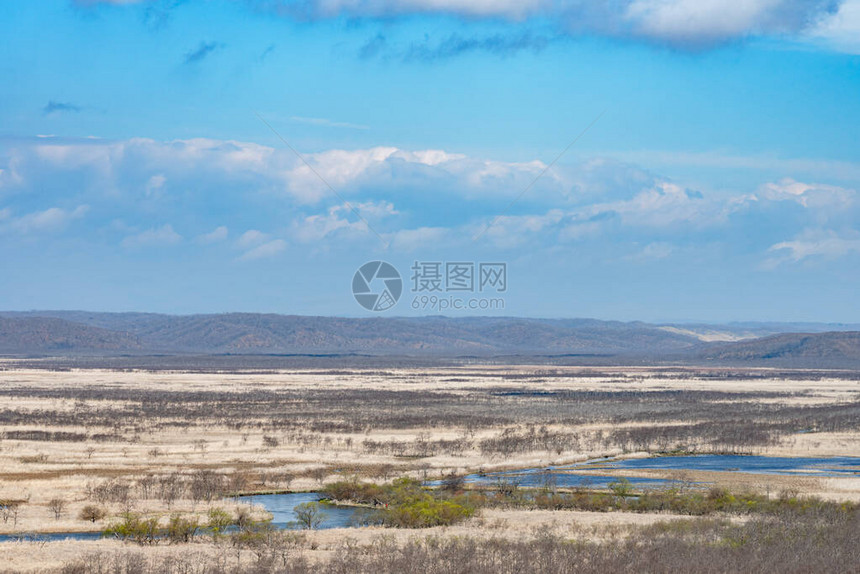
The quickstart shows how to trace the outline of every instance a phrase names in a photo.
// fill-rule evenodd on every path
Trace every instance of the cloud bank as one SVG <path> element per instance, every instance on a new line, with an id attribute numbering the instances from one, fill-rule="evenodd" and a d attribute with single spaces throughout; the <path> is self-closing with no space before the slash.
<path id="1" fill-rule="evenodd" d="M 681 48 L 699 49 L 747 37 L 780 35 L 799 36 L 811 33 L 835 37 L 847 35 L 856 23 L 854 7 L 846 10 L 843 5 L 853 6 L 853 0 L 486 0 L 244 0 L 252 9 L 298 20 L 320 20 L 338 18 L 387 21 L 414 16 L 433 15 L 458 18 L 464 21 L 489 20 L 519 23 L 532 20 L 556 23 L 561 32 L 570 35 L 594 35 L 634 39 Z M 533 46 L 536 39 L 485 38 L 481 40 L 461 39 L 439 47 L 440 50 L 511 50 L 524 41 Z M 156 3 L 149 0 L 77 0 L 80 5 L 108 4 L 113 5 Z"/>
<path id="2" fill-rule="evenodd" d="M 334 149 L 304 155 L 313 170 L 288 151 L 251 142 L 205 139 L 162 141 L 139 139 L 112 141 L 85 139 L 35 138 L 1 146 L 6 163 L 0 166 L 0 231 L 22 235 L 64 232 L 76 220 L 85 220 L 94 241 L 113 241 L 124 249 L 171 248 L 222 250 L 233 260 L 248 261 L 272 258 L 295 248 L 337 250 L 380 248 L 376 232 L 396 251 L 444 247 L 483 246 L 523 253 L 584 244 L 597 251 L 620 249 L 619 257 L 642 263 L 668 260 L 682 253 L 719 244 L 734 252 L 749 251 L 772 267 L 826 257 L 856 255 L 856 221 L 860 220 L 860 205 L 856 189 L 787 178 L 763 182 L 756 189 L 718 192 L 698 190 L 632 164 L 602 157 L 552 167 L 527 193 L 512 204 L 547 166 L 540 160 L 513 163 L 442 150 L 409 150 L 384 146 L 352 150 Z"/>

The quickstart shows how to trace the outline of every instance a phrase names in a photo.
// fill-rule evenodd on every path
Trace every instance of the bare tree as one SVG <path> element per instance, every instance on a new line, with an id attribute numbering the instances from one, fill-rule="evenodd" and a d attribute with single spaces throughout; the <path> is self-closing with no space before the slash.
<path id="1" fill-rule="evenodd" d="M 172 506 L 173 502 L 181 496 L 184 490 L 184 485 L 176 474 L 161 476 L 159 482 L 159 497 L 169 510 Z"/>
<path id="2" fill-rule="evenodd" d="M 248 487 L 251 481 L 251 477 L 247 472 L 241 471 L 237 471 L 229 476 L 229 489 L 234 497 L 238 498 Z"/>
<path id="3" fill-rule="evenodd" d="M 224 490 L 225 477 L 211 470 L 206 469 L 202 469 L 192 474 L 190 485 L 190 493 L 193 500 L 196 501 L 204 500 L 208 502 L 214 498 L 221 495 Z"/>
<path id="4" fill-rule="evenodd" d="M 318 484 L 322 485 L 324 480 L 329 474 L 329 469 L 326 467 L 319 467 L 312 469 L 309 473 L 312 478 L 318 482 Z"/>
<path id="5" fill-rule="evenodd" d="M 54 514 L 55 520 L 59 520 L 61 516 L 65 510 L 67 503 L 64 499 L 58 498 L 54 498 L 49 501 L 48 506 L 52 513 Z"/>
<path id="6" fill-rule="evenodd" d="M 293 473 L 285 471 L 280 474 L 280 480 L 283 485 L 285 489 L 289 490 L 291 484 L 295 477 Z"/>
<path id="7" fill-rule="evenodd" d="M 17 521 L 20 504 L 18 501 L 8 500 L 0 500 L 0 517 L 6 524 L 11 517 L 13 520 L 13 526 L 17 526 Z"/>

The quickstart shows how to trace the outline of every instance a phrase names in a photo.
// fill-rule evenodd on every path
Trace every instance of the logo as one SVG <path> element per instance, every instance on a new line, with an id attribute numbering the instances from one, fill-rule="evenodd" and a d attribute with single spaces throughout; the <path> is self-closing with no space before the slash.
<path id="1" fill-rule="evenodd" d="M 401 276 L 395 267 L 385 261 L 372 261 L 361 266 L 354 274 L 352 285 L 352 292 L 357 302 L 367 310 L 377 312 L 385 311 L 393 307 L 398 301 L 402 293 L 403 287 Z"/>

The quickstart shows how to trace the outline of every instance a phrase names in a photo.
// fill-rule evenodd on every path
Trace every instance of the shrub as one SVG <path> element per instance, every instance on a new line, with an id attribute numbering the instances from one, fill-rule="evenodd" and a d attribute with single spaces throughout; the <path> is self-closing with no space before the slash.
<path id="1" fill-rule="evenodd" d="M 418 528 L 452 524 L 463 520 L 473 515 L 478 505 L 486 503 L 486 497 L 479 493 L 466 493 L 453 496 L 446 490 L 432 491 L 423 487 L 420 481 L 407 477 L 394 480 L 390 485 L 362 484 L 355 480 L 332 483 L 326 487 L 325 492 L 328 497 L 337 500 L 349 500 L 381 507 L 378 512 L 365 514 L 358 520 L 370 524 L 382 524 L 395 527 Z"/>
<path id="2" fill-rule="evenodd" d="M 178 514 L 171 515 L 166 532 L 168 539 L 172 542 L 190 542 L 194 537 L 199 527 L 199 523 L 197 517 L 190 518 L 186 518 Z"/>
<path id="3" fill-rule="evenodd" d="M 610 489 L 617 497 L 626 497 L 632 494 L 633 490 L 632 484 L 627 478 L 622 478 L 617 481 L 614 481 L 608 485 Z"/>
<path id="4" fill-rule="evenodd" d="M 389 526 L 409 528 L 419 528 L 448 525 L 462 521 L 472 516 L 475 512 L 475 508 L 458 500 L 438 500 L 428 493 L 399 503 L 388 509 L 384 516 L 384 523 Z"/>
<path id="5" fill-rule="evenodd" d="M 148 544 L 155 544 L 160 534 L 157 517 L 144 518 L 137 514 L 133 513 L 126 513 L 123 517 L 121 521 L 110 526 L 105 532 L 105 536 L 113 536 L 125 540 L 131 540 L 141 545 Z"/>
<path id="6" fill-rule="evenodd" d="M 296 521 L 302 528 L 311 529 L 318 527 L 325 517 L 324 513 L 319 502 L 305 502 L 294 507 L 294 511 L 296 515 Z"/>
<path id="7" fill-rule="evenodd" d="M 79 519 L 90 522 L 95 523 L 95 521 L 103 519 L 106 515 L 106 511 L 102 508 L 98 506 L 94 505 L 88 505 L 83 507 L 79 514 Z"/>
<path id="8" fill-rule="evenodd" d="M 214 537 L 216 537 L 223 532 L 234 523 L 233 517 L 226 511 L 220 508 L 210 508 L 208 512 L 208 518 L 207 527 L 211 530 Z"/>
<path id="9" fill-rule="evenodd" d="M 453 472 L 445 477 L 442 482 L 442 488 L 449 491 L 453 492 L 457 492 L 462 490 L 464 486 L 465 482 L 465 477 L 456 474 Z"/>
<path id="10" fill-rule="evenodd" d="M 362 504 L 378 505 L 383 504 L 388 501 L 390 493 L 383 487 L 372 483 L 361 483 L 354 479 L 347 481 L 339 481 L 326 485 L 323 492 L 327 498 L 340 501 L 350 501 Z"/>

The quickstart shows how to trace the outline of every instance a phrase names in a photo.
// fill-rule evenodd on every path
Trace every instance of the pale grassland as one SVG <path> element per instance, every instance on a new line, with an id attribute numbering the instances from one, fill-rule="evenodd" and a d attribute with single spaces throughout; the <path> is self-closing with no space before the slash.
<path id="1" fill-rule="evenodd" d="M 87 370 L 57 371 L 17 369 L 14 360 L 0 364 L 0 499 L 18 503 L 17 517 L 0 522 L 0 533 L 101 530 L 125 511 L 166 518 L 176 512 L 203 516 L 212 505 L 237 513 L 237 505 L 220 499 L 226 493 L 316 489 L 326 482 L 349 476 L 382 482 L 401 475 L 425 478 L 485 470 L 547 466 L 607 456 L 641 456 L 682 440 L 671 434 L 701 424 L 710 425 L 695 450 L 722 450 L 736 440 L 744 452 L 790 456 L 857 455 L 860 451 L 860 422 L 852 409 L 858 402 L 860 379 L 825 373 L 754 370 L 735 371 L 525 366 L 473 366 L 448 368 L 246 373 L 205 373 Z M 510 537 L 544 524 L 599 540 L 632 525 L 665 519 L 667 515 L 605 514 L 487 509 L 479 518 L 444 530 L 448 535 L 491 533 Z M 639 470 L 624 475 L 708 482 L 733 488 L 773 492 L 787 489 L 837 500 L 860 500 L 860 478 L 826 478 L 753 475 L 734 473 Z M 108 542 L 0 543 L 0 558 L 7 568 L 60 563 L 77 553 L 121 544 Z M 379 529 L 311 532 L 315 552 L 329 552 L 348 535 L 367 542 Z M 154 481 L 170 478 L 186 482 L 177 496 L 144 495 L 139 482 L 149 476 Z M 191 496 L 190 480 L 208 470 L 221 482 L 208 496 Z M 97 501 L 92 489 L 112 483 L 129 486 L 128 496 Z M 755 424 L 764 438 L 748 442 L 729 434 L 739 424 Z M 94 523 L 78 518 L 82 507 L 95 504 L 108 514 Z M 193 545 L 194 551 L 217 553 L 222 549 L 202 541 Z M 48 504 L 57 497 L 67 503 L 57 519 Z M 666 439 L 637 438 L 637 433 L 658 429 Z M 414 531 L 385 530 L 384 534 L 400 537 L 419 535 Z M 31 431 L 64 435 L 33 437 Z M 594 474 L 615 474 L 616 470 L 599 470 Z M 617 438 L 626 429 L 633 438 Z M 171 552 L 167 546 L 153 552 Z"/>
<path id="2" fill-rule="evenodd" d="M 416 537 L 466 537 L 519 539 L 545 533 L 583 540 L 603 542 L 626 537 L 640 527 L 666 521 L 693 520 L 689 517 L 660 514 L 641 514 L 624 512 L 602 513 L 573 511 L 513 510 L 486 509 L 480 517 L 458 525 L 417 530 L 374 527 L 304 531 L 298 536 L 295 552 L 311 560 L 325 560 L 342 548 L 352 545 L 373 545 L 381 540 L 402 544 Z M 0 555 L 3 559 L 0 570 L 25 571 L 32 569 L 36 563 L 41 568 L 57 568 L 81 555 L 96 552 L 116 552 L 139 549 L 136 545 L 116 540 L 103 539 L 95 541 L 73 541 L 0 543 Z M 236 551 L 223 541 L 214 543 L 210 537 L 200 536 L 193 544 L 177 546 L 163 545 L 145 548 L 146 552 L 158 556 L 199 554 L 234 562 L 238 559 L 250 562 L 254 556 L 248 551 L 236 555 Z M 732 521 L 739 523 L 744 521 L 745 517 L 733 517 Z"/>

